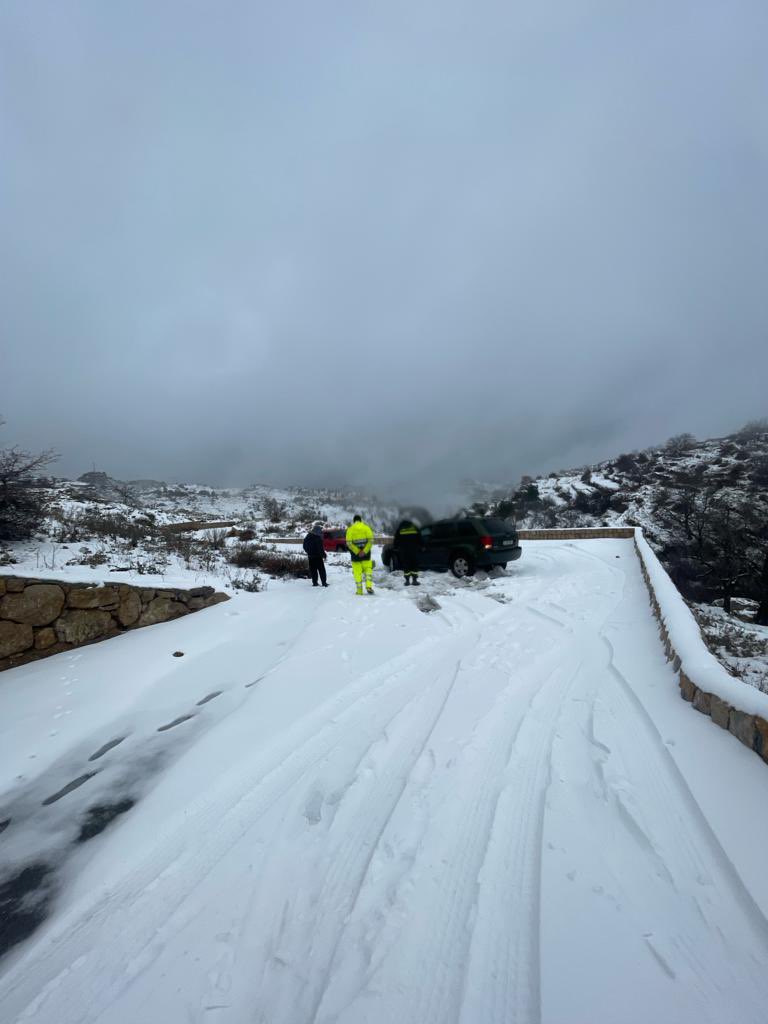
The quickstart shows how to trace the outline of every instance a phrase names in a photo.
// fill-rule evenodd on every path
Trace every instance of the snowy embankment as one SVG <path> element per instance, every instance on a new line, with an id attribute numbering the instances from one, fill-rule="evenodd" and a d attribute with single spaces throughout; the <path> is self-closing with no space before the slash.
<path id="1" fill-rule="evenodd" d="M 12 818 L 0 841 L 2 875 L 36 861 L 47 921 L 0 962 L 0 1019 L 45 1024 L 208 1022 L 280 1024 L 503 1024 L 646 1024 L 650 1021 L 762 1024 L 768 1002 L 768 883 L 761 856 L 768 845 L 764 803 L 766 766 L 680 700 L 675 673 L 665 658 L 632 540 L 524 543 L 523 557 L 508 574 L 461 583 L 427 573 L 419 592 L 404 591 L 400 578 L 377 573 L 377 596 L 355 598 L 347 569 L 332 565 L 328 592 L 294 581 L 108 643 L 10 671 L 0 681 L 0 817 Z M 121 803 L 125 810 L 99 836 L 77 843 L 94 806 Z"/>
<path id="2" fill-rule="evenodd" d="M 702 691 L 718 696 L 721 700 L 743 712 L 768 720 L 768 695 L 734 678 L 706 647 L 698 623 L 664 568 L 638 528 L 635 537 L 636 548 L 646 570 L 658 603 L 662 623 L 667 632 L 672 649 L 679 659 L 682 672 Z"/>

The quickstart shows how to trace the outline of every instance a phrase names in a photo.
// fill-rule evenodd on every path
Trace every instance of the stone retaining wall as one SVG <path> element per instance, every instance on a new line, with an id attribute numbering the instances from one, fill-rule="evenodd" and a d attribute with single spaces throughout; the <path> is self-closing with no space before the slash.
<path id="1" fill-rule="evenodd" d="M 661 637 L 668 657 L 678 675 L 681 697 L 692 704 L 697 711 L 709 717 L 716 725 L 732 734 L 743 744 L 755 752 L 768 764 L 768 721 L 759 715 L 746 712 L 725 701 L 721 697 L 702 688 L 684 672 L 681 658 L 673 646 L 656 592 L 635 535 L 634 546 L 649 593 L 654 614 L 659 624 Z"/>
<path id="2" fill-rule="evenodd" d="M 121 632 L 174 619 L 229 599 L 226 594 L 215 592 L 212 587 L 200 587 L 187 590 L 141 587 L 123 583 L 100 585 L 0 575 L 0 671 L 44 657 L 117 635 Z"/>
<path id="3" fill-rule="evenodd" d="M 603 527 L 601 528 L 547 529 L 519 530 L 518 534 L 519 540 L 553 540 L 610 538 L 627 539 L 633 539 L 635 532 L 633 527 Z"/>

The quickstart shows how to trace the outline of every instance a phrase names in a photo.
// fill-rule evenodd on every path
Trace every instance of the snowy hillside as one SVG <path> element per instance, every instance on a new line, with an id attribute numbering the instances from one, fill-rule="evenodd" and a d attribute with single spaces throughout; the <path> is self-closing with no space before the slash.
<path id="1" fill-rule="evenodd" d="M 299 548 L 279 544 L 279 539 L 302 537 L 316 520 L 330 527 L 345 527 L 359 511 L 377 532 L 389 527 L 398 510 L 360 492 L 280 488 L 258 485 L 240 489 L 215 489 L 199 485 L 181 484 L 167 485 L 153 481 L 121 482 L 95 472 L 76 481 L 55 481 L 47 490 L 48 512 L 34 538 L 0 544 L 0 569 L 26 575 L 84 579 L 104 579 L 116 573 L 123 582 L 141 579 L 148 585 L 180 586 L 210 584 L 220 589 L 260 588 L 270 576 L 305 573 L 307 563 Z"/>

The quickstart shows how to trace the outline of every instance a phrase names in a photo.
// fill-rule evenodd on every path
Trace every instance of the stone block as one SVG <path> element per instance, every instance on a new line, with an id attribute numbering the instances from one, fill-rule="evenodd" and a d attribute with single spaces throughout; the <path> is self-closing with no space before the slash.
<path id="1" fill-rule="evenodd" d="M 150 602 L 154 599 L 155 595 L 155 590 L 150 588 L 143 588 L 139 590 L 139 594 L 142 604 L 146 604 Z"/>
<path id="2" fill-rule="evenodd" d="M 33 626 L 44 626 L 53 622 L 61 613 L 65 600 L 64 590 L 56 584 L 32 584 L 19 592 L 6 594 L 0 600 L 0 618 L 8 619 Z"/>
<path id="3" fill-rule="evenodd" d="M 205 600 L 205 607 L 210 607 L 227 601 L 230 599 L 229 595 L 218 591 Z"/>
<path id="4" fill-rule="evenodd" d="M 755 749 L 766 763 L 768 763 L 768 721 L 759 716 L 755 716 L 755 728 L 756 734 Z"/>
<path id="5" fill-rule="evenodd" d="M 52 646 L 57 640 L 55 631 L 51 626 L 46 626 L 35 633 L 34 644 L 35 650 L 44 650 Z"/>
<path id="6" fill-rule="evenodd" d="M 198 597 L 207 598 L 214 594 L 214 588 L 209 586 L 203 586 L 190 589 L 188 592 L 190 598 L 194 598 Z"/>
<path id="7" fill-rule="evenodd" d="M 206 600 L 202 597 L 190 597 L 187 603 L 187 606 L 190 611 L 195 611 L 200 610 L 206 606 Z"/>
<path id="8" fill-rule="evenodd" d="M 88 609 L 103 608 L 110 605 L 117 607 L 118 599 L 117 587 L 112 586 L 88 586 L 84 587 L 71 587 L 67 599 L 68 607 L 76 609 Z"/>
<path id="9" fill-rule="evenodd" d="M 59 641 L 76 645 L 87 643 L 104 635 L 113 629 L 114 625 L 113 619 L 109 613 L 100 609 L 77 609 L 65 611 L 56 623 L 55 628 L 57 637 Z"/>
<path id="10" fill-rule="evenodd" d="M 697 689 L 695 685 L 683 672 L 681 672 L 679 685 L 680 687 L 682 698 L 687 701 L 692 702 L 694 699 Z"/>
<path id="11" fill-rule="evenodd" d="M 729 718 L 729 731 L 746 746 L 755 750 L 757 734 L 755 723 L 755 717 L 739 710 L 732 708 Z"/>
<path id="12" fill-rule="evenodd" d="M 188 607 L 165 596 L 156 596 L 149 604 L 145 606 L 138 621 L 138 626 L 146 626 L 171 620 L 188 614 Z"/>
<path id="13" fill-rule="evenodd" d="M 4 578 L 0 577 L 0 596 L 4 595 L 6 591 L 6 582 Z"/>
<path id="14" fill-rule="evenodd" d="M 0 658 L 5 658 L 27 650 L 33 646 L 34 640 L 34 633 L 31 625 L 24 623 L 19 623 L 7 621 L 0 621 Z"/>
<path id="15" fill-rule="evenodd" d="M 27 582 L 26 580 L 14 577 L 10 577 L 6 579 L 6 588 L 8 593 L 19 593 L 25 589 Z"/>
<path id="16" fill-rule="evenodd" d="M 711 700 L 710 714 L 712 721 L 720 727 L 727 730 L 729 725 L 731 706 L 716 695 L 712 694 Z"/>
<path id="17" fill-rule="evenodd" d="M 711 711 L 711 699 L 712 695 L 710 693 L 697 689 L 692 703 L 694 708 L 701 713 L 709 716 Z"/>
<path id="18" fill-rule="evenodd" d="M 117 612 L 117 619 L 123 627 L 128 627 L 134 625 L 138 620 L 141 614 L 142 606 L 139 594 L 135 591 L 129 590 L 119 605 Z"/>

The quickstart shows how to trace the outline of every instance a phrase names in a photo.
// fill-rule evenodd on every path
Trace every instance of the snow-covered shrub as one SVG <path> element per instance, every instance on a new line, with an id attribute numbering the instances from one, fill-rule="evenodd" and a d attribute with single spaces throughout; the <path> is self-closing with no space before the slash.
<path id="1" fill-rule="evenodd" d="M 228 550 L 228 560 L 238 568 L 247 569 L 259 569 L 274 576 L 283 576 L 304 577 L 308 575 L 308 566 L 305 558 L 268 549 L 260 545 L 245 543 L 239 543 Z"/>

